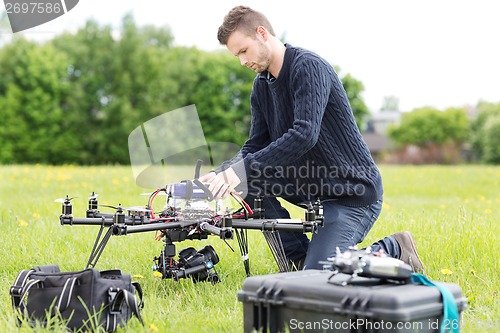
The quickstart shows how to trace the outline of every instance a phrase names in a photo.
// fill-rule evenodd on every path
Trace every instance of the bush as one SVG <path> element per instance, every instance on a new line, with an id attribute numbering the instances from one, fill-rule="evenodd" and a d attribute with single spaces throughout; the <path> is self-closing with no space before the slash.
<path id="1" fill-rule="evenodd" d="M 500 103 L 496 104 L 492 103 L 483 103 L 478 104 L 478 114 L 476 118 L 472 123 L 471 127 L 472 131 L 472 135 L 471 142 L 478 159 L 483 162 L 494 164 L 500 164 Z"/>
<path id="2" fill-rule="evenodd" d="M 483 161 L 486 163 L 496 164 L 500 164 L 500 115 L 492 117 L 484 127 L 483 132 L 483 140 L 484 144 L 483 151 Z"/>
<path id="3" fill-rule="evenodd" d="M 458 108 L 452 108 L 442 111 L 432 108 L 427 107 L 418 109 L 403 115 L 401 123 L 397 126 L 389 127 L 388 134 L 399 146 L 412 145 L 422 147 L 434 144 L 441 145 L 449 143 L 461 143 L 468 137 L 468 121 L 464 109 Z"/>

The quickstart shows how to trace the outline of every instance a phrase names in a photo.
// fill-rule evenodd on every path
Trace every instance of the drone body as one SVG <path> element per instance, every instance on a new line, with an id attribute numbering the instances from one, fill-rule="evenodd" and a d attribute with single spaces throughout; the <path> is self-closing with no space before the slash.
<path id="1" fill-rule="evenodd" d="M 94 192 L 89 197 L 87 210 L 84 218 L 73 217 L 72 198 L 58 199 L 57 202 L 62 202 L 62 213 L 59 220 L 62 225 L 96 225 L 100 228 L 86 267 L 95 267 L 110 237 L 135 233 L 154 231 L 158 233 L 156 239 L 165 242 L 164 247 L 159 256 L 153 258 L 153 270 L 161 273 L 162 277 L 176 280 L 189 277 L 196 281 L 210 281 L 215 284 L 219 279 L 214 267 L 220 261 L 214 249 L 209 245 L 198 251 L 193 248 L 181 249 L 176 260 L 175 242 L 181 242 L 185 240 L 207 239 L 209 235 L 214 235 L 225 241 L 233 239 L 236 233 L 242 257 L 248 261 L 248 244 L 246 230 L 251 229 L 273 233 L 278 238 L 277 231 L 316 232 L 323 222 L 320 201 L 307 206 L 304 221 L 266 219 L 261 204 L 263 198 L 256 198 L 253 209 L 236 193 L 230 194 L 240 207 L 232 210 L 228 208 L 222 210 L 221 202 L 214 202 L 211 194 L 204 184 L 195 179 L 194 181 L 185 181 L 168 185 L 151 193 L 146 205 L 129 207 L 100 205 Z M 162 210 L 157 212 L 153 211 L 153 200 L 160 193 L 166 194 L 167 199 Z M 98 207 L 106 207 L 115 209 L 115 213 L 102 213 Z M 245 265 L 247 275 L 251 275 L 247 261 Z"/>

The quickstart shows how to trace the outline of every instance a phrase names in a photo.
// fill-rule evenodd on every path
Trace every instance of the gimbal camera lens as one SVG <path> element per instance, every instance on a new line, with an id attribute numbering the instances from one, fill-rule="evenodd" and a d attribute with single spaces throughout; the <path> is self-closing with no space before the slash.
<path id="1" fill-rule="evenodd" d="M 213 247 L 208 245 L 203 248 L 197 252 L 193 247 L 186 248 L 179 252 L 179 262 L 187 268 L 192 267 L 210 262 L 214 265 L 218 263 L 219 259 Z"/>
<path id="2" fill-rule="evenodd" d="M 218 263 L 219 261 L 218 255 L 216 253 L 213 247 L 209 245 L 207 245 L 202 249 L 198 251 L 198 253 L 203 255 L 206 260 L 207 261 L 211 261 L 213 264 L 214 265 Z"/>

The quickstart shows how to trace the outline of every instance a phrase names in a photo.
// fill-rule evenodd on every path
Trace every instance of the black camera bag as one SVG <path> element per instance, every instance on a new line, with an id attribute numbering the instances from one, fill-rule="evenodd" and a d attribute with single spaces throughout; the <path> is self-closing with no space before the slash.
<path id="1" fill-rule="evenodd" d="M 10 291 L 13 308 L 18 311 L 20 323 L 27 322 L 32 326 L 38 322 L 42 325 L 46 324 L 49 318 L 58 317 L 65 321 L 67 326 L 71 330 L 87 330 L 94 331 L 100 326 L 107 332 L 114 332 L 118 326 L 124 325 L 134 314 L 143 324 L 140 312 L 143 306 L 141 284 L 131 282 L 131 276 L 127 274 L 122 274 L 120 270 L 109 270 L 100 272 L 93 268 L 72 272 L 60 272 L 58 265 L 48 265 L 46 266 L 38 266 L 29 270 L 24 270 L 19 273 Z"/>

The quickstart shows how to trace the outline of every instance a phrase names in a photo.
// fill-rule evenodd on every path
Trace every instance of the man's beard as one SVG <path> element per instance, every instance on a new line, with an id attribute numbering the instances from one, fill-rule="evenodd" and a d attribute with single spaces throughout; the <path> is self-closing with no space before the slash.
<path id="1" fill-rule="evenodd" d="M 265 48 L 265 44 L 261 42 L 260 45 L 259 52 L 257 60 L 257 62 L 255 62 L 253 66 L 256 66 L 254 70 L 255 72 L 260 73 L 267 71 L 270 65 L 271 61 L 271 52 L 266 46 Z"/>

